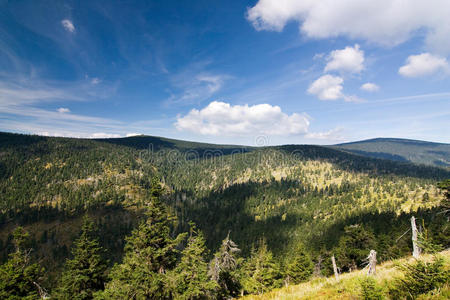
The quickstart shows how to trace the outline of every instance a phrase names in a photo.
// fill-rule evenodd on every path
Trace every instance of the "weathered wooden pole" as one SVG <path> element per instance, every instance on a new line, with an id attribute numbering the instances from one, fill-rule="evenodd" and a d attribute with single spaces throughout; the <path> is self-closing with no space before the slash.
<path id="1" fill-rule="evenodd" d="M 338 270 L 336 264 L 334 254 L 331 258 L 333 267 L 334 274 L 337 281 L 339 281 L 339 275 Z"/>
<path id="2" fill-rule="evenodd" d="M 413 215 L 411 218 L 412 240 L 413 246 L 413 257 L 417 259 L 418 258 L 419 258 L 421 251 L 420 247 L 419 247 L 417 239 L 418 239 L 418 231 L 416 225 L 415 218 Z"/>
<path id="3" fill-rule="evenodd" d="M 375 275 L 376 273 L 376 261 L 377 263 L 376 254 L 377 254 L 375 250 L 371 250 L 367 259 L 368 259 L 368 264 L 369 262 L 368 269 L 368 275 Z"/>

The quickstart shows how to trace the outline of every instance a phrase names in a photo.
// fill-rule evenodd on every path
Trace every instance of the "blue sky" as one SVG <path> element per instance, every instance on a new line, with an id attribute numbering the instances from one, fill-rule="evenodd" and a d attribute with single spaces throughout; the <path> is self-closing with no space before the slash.
<path id="1" fill-rule="evenodd" d="M 155 135 L 197 141 L 254 145 L 295 143 L 328 144 L 378 137 L 396 137 L 450 143 L 450 70 L 448 59 L 450 52 L 450 3 L 445 0 L 382 0 L 378 1 L 360 0 L 286 0 L 220 1 L 211 0 L 119 1 L 0 1 L 0 131 L 59 136 L 88 137 L 118 137 L 136 134 Z"/>

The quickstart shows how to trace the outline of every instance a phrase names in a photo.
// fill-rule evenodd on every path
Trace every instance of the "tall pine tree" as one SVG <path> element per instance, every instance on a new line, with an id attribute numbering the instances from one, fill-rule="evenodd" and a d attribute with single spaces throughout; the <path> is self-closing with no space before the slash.
<path id="1" fill-rule="evenodd" d="M 93 293 L 99 290 L 103 290 L 106 279 L 107 262 L 102 257 L 103 251 L 95 236 L 94 223 L 85 215 L 83 222 L 81 236 L 75 241 L 72 252 L 73 258 L 66 261 L 65 271 L 63 273 L 58 287 L 55 294 L 58 299 L 93 299 Z"/>
<path id="2" fill-rule="evenodd" d="M 279 266 L 273 258 L 272 252 L 268 250 L 267 245 L 264 239 L 261 239 L 257 251 L 254 247 L 251 252 L 251 257 L 246 262 L 244 266 L 244 274 L 243 285 L 245 292 L 253 294 L 260 294 L 281 286 L 282 282 L 282 274 Z"/>
<path id="3" fill-rule="evenodd" d="M 161 188 L 158 182 L 154 181 L 152 185 L 151 198 L 148 209 L 146 220 L 141 223 L 132 233 L 127 239 L 123 261 L 122 263 L 113 267 L 110 276 L 111 281 L 107 284 L 104 292 L 98 294 L 98 297 L 104 299 L 167 299 L 172 297 L 172 291 L 168 285 L 169 281 L 167 272 L 175 267 L 178 251 L 176 248 L 186 236 L 186 234 L 179 235 L 175 238 L 171 238 L 170 231 L 174 218 L 167 213 L 164 205 L 160 202 L 159 197 L 161 193 Z"/>
<path id="4" fill-rule="evenodd" d="M 0 267 L 0 299 L 16 300 L 21 299 L 35 299 L 39 298 L 39 287 L 38 282 L 43 273 L 43 269 L 37 263 L 31 263 L 30 258 L 31 251 L 28 247 L 29 241 L 29 234 L 21 227 L 17 227 L 13 233 L 15 250 L 10 256 L 9 260 Z"/>
<path id="5" fill-rule="evenodd" d="M 294 254 L 287 265 L 286 275 L 286 279 L 288 283 L 293 284 L 297 284 L 301 282 L 307 281 L 311 276 L 313 272 L 314 266 L 312 261 L 309 255 L 303 245 L 299 244 L 295 250 Z"/>
<path id="6" fill-rule="evenodd" d="M 173 297 L 176 299 L 183 299 L 187 300 L 212 298 L 211 297 L 216 287 L 216 282 L 208 278 L 208 265 L 205 260 L 205 255 L 207 254 L 207 250 L 205 246 L 205 240 L 202 233 L 197 231 L 196 227 L 191 224 L 191 231 L 187 246 L 182 252 L 181 261 L 171 273 L 171 280 L 174 292 Z"/>

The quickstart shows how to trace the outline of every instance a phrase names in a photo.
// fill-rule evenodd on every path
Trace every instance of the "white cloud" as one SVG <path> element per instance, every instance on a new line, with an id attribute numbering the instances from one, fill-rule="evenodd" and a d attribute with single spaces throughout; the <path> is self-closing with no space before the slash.
<path id="1" fill-rule="evenodd" d="M 339 141 L 342 141 L 346 139 L 342 136 L 342 133 L 343 129 L 341 128 L 337 128 L 324 132 L 312 132 L 305 135 L 305 139 L 306 138 L 318 140 Z"/>
<path id="2" fill-rule="evenodd" d="M 343 92 L 342 94 L 343 87 L 342 85 L 344 81 L 342 77 L 327 74 L 322 76 L 313 82 L 308 89 L 308 93 L 315 95 L 321 100 L 336 100 L 344 97 Z"/>
<path id="3" fill-rule="evenodd" d="M 361 49 L 360 51 L 360 47 L 357 43 L 354 47 L 347 47 L 341 50 L 333 50 L 327 58 L 328 62 L 324 70 L 325 72 L 334 71 L 344 72 L 351 73 L 358 73 L 362 71 L 364 67 L 364 53 Z"/>
<path id="4" fill-rule="evenodd" d="M 409 56 L 405 65 L 399 68 L 399 74 L 406 77 L 419 77 L 433 74 L 439 72 L 448 72 L 450 69 L 449 65 L 446 59 L 442 57 L 436 56 L 429 53 L 421 53 L 423 54 Z"/>
<path id="5" fill-rule="evenodd" d="M 247 105 L 231 105 L 227 103 L 214 101 L 204 108 L 200 110 L 192 109 L 187 115 L 178 117 L 175 126 L 178 130 L 199 133 L 203 135 L 220 136 L 234 136 L 265 135 L 279 135 L 283 136 L 303 134 L 307 132 L 309 125 L 309 117 L 305 114 L 300 114 L 294 113 L 290 115 L 283 112 L 279 106 L 273 106 L 269 104 L 260 104 L 251 106 Z"/>
<path id="6" fill-rule="evenodd" d="M 335 100 L 342 99 L 348 102 L 362 102 L 363 100 L 356 96 L 352 95 L 347 95 L 343 93 L 343 88 L 344 78 L 327 74 L 322 76 L 313 82 L 309 87 L 307 91 L 310 94 L 315 95 L 321 100 Z"/>
<path id="7" fill-rule="evenodd" d="M 62 108 L 58 108 L 57 111 L 60 113 L 69 113 L 70 111 L 70 109 L 61 107 Z"/>
<path id="8" fill-rule="evenodd" d="M 95 77 L 91 79 L 91 84 L 96 85 L 102 82 L 101 81 L 99 78 Z"/>
<path id="9" fill-rule="evenodd" d="M 118 138 L 123 137 L 119 134 L 115 134 L 109 133 L 98 132 L 100 133 L 94 133 L 89 136 L 88 137 L 88 138 L 92 138 L 96 139 L 101 138 Z"/>
<path id="10" fill-rule="evenodd" d="M 128 133 L 124 136 L 129 137 L 138 136 L 142 134 L 138 133 Z"/>
<path id="11" fill-rule="evenodd" d="M 257 30 L 270 30 L 281 31 L 290 20 L 300 23 L 300 30 L 307 36 L 313 38 L 325 38 L 341 36 L 345 36 L 356 39 L 363 39 L 386 46 L 394 46 L 404 42 L 416 34 L 424 34 L 427 49 L 441 53 L 450 53 L 450 17 L 450 0 L 376 0 L 345 0 L 341 1 L 331 0 L 260 0 L 256 5 L 248 10 L 247 18 Z"/>
<path id="12" fill-rule="evenodd" d="M 65 30 L 66 30 L 72 33 L 75 32 L 75 27 L 71 21 L 67 19 L 65 19 L 61 21 L 61 23 Z"/>
<path id="13" fill-rule="evenodd" d="M 369 83 L 363 83 L 365 84 L 361 85 L 360 89 L 368 92 L 375 92 L 379 90 L 379 86 L 373 83 L 367 82 Z"/>

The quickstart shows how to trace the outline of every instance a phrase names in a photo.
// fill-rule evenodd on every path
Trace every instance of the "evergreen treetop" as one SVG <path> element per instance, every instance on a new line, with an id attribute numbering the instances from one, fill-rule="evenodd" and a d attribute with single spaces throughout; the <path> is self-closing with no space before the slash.
<path id="1" fill-rule="evenodd" d="M 72 252 L 73 258 L 66 261 L 65 270 L 62 275 L 59 286 L 56 292 L 57 299 L 92 299 L 95 292 L 103 289 L 106 279 L 106 274 L 107 264 L 102 255 L 103 250 L 100 246 L 95 234 L 94 224 L 87 215 L 84 218 L 80 237 L 75 241 Z"/>

